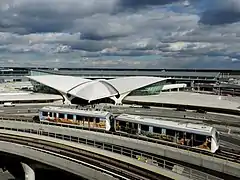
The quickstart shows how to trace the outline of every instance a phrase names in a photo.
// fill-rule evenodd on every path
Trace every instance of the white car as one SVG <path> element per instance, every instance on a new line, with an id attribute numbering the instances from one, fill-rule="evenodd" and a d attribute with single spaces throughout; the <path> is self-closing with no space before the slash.
<path id="1" fill-rule="evenodd" d="M 3 107 L 16 107 L 14 106 L 16 105 L 11 102 L 5 102 L 3 105 Z"/>

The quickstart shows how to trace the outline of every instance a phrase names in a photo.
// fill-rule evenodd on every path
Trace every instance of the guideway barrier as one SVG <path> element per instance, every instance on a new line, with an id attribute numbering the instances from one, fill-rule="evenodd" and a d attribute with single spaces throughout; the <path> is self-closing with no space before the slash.
<path id="1" fill-rule="evenodd" d="M 81 136 L 81 130 L 77 130 L 76 134 L 74 136 L 67 134 L 69 133 L 65 133 L 61 127 L 55 127 L 61 132 L 56 133 L 56 130 L 50 130 L 51 126 L 31 123 L 21 122 L 22 126 L 19 124 L 14 124 L 13 121 L 9 121 L 3 120 L 5 121 L 0 121 L 0 125 L 1 129 L 6 129 L 1 131 L 2 133 L 7 131 L 8 134 L 16 134 L 13 132 L 9 132 L 9 130 L 13 131 L 24 132 L 27 137 L 26 132 L 28 133 L 42 135 L 37 137 L 40 139 L 46 139 L 46 136 L 77 143 L 87 144 L 98 148 L 116 153 L 133 158 L 133 159 L 137 159 L 160 169 L 161 168 L 175 173 L 183 176 L 190 179 L 198 179 L 205 180 L 203 179 L 212 180 L 220 180 L 220 178 L 216 177 L 200 171 L 175 163 L 166 160 L 162 158 L 145 153 L 139 150 L 139 151 L 133 149 L 120 146 L 113 143 L 100 142 L 84 136 Z M 46 130 L 47 126 L 50 129 Z M 68 128 L 68 130 L 74 130 L 69 128 Z M 92 131 L 88 133 L 93 133 Z M 6 125 L 4 126 L 4 122 Z M 107 138 L 109 137 L 104 137 Z"/>
<path id="2" fill-rule="evenodd" d="M 122 155 L 119 156 L 113 155 L 118 159 L 124 159 L 120 156 L 124 155 L 125 156 L 145 163 L 149 165 L 153 165 L 151 169 L 161 170 L 161 174 L 165 174 L 161 169 L 167 170 L 167 171 L 171 171 L 184 177 L 186 177 L 182 179 L 207 180 L 222 180 L 222 179 L 187 167 L 159 158 L 137 151 L 130 149 L 122 147 L 106 144 L 88 140 L 84 140 L 80 138 L 58 134 L 46 132 L 46 133 L 29 129 L 21 130 L 23 129 L 15 129 L 14 131 L 18 130 L 16 133 L 11 130 L 6 130 L 0 129 L 1 137 L 5 137 L 5 134 L 8 139 L 10 135 L 15 136 L 19 136 L 19 139 L 24 139 L 23 137 L 28 139 L 32 138 L 34 143 L 38 142 L 39 140 L 43 141 L 56 142 L 56 138 L 58 140 L 57 143 L 59 143 L 59 147 L 62 145 L 70 145 L 73 141 L 72 147 L 76 148 L 78 147 L 73 145 L 76 143 L 82 144 L 109 151 L 112 153 Z M 32 141 L 27 140 L 28 143 Z M 68 143 L 62 141 L 64 141 L 70 142 Z M 181 179 L 175 177 L 175 179 Z M 26 133 L 30 133 L 30 135 Z"/>
<path id="3" fill-rule="evenodd" d="M 106 134 L 116 135 L 117 136 L 130 138 L 138 140 L 146 141 L 152 143 L 161 144 L 173 147 L 178 149 L 190 151 L 194 150 L 195 153 L 196 149 L 192 149 L 191 147 L 184 147 L 180 145 L 169 142 L 156 139 L 143 136 L 136 135 L 127 133 L 113 132 L 108 131 L 101 129 L 94 129 L 96 128 L 89 129 L 89 128 L 71 124 L 62 123 L 58 123 L 47 121 L 36 122 L 31 119 L 24 119 L 24 120 L 19 118 L 13 119 L 15 118 L 7 118 L 1 117 L 1 119 L 0 120 L 15 121 L 31 123 L 45 125 L 57 126 L 74 129 L 97 132 L 97 133 Z M 214 153 L 209 152 L 205 151 L 198 151 L 197 150 L 198 154 L 211 156 L 217 158 L 219 158 L 219 156 Z M 221 158 L 226 160 L 236 162 L 236 159 L 233 159 L 231 156 L 230 158 L 228 157 L 222 156 Z"/>

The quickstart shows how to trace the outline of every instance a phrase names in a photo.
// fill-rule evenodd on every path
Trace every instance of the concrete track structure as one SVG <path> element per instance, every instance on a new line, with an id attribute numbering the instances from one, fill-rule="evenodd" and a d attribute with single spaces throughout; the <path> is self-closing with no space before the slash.
<path id="1" fill-rule="evenodd" d="M 51 153 L 46 151 L 46 150 L 14 144 L 6 142 L 0 141 L 0 150 L 8 153 L 12 153 L 36 160 L 47 164 L 70 172 L 88 179 L 100 179 L 104 180 L 111 179 L 117 179 L 110 176 L 105 172 L 99 172 L 99 170 L 92 170 L 81 165 L 79 167 L 79 163 L 72 163 L 71 158 L 65 157 L 61 155 L 57 155 L 56 153 Z M 181 180 L 190 179 L 165 169 L 150 165 L 137 160 L 133 159 L 113 153 L 102 150 L 85 145 L 58 139 L 50 137 L 45 137 L 34 134 L 28 134 L 21 132 L 14 133 L 4 130 L 0 130 L 0 133 L 4 133 L 3 136 L 7 134 L 12 135 L 14 134 L 18 136 L 19 139 L 28 137 L 36 139 L 35 141 L 43 141 L 50 142 L 51 144 L 55 143 L 57 144 L 66 145 L 75 149 L 79 149 L 79 151 L 86 151 L 91 153 L 96 155 L 96 153 L 109 158 L 113 158 L 117 160 L 121 159 L 120 160 L 129 164 L 136 166 L 141 169 L 145 169 L 146 171 L 150 171 L 159 174 L 159 177 L 162 176 L 172 179 L 177 179 Z M 54 159 L 55 155 L 57 157 Z M 39 152 L 39 154 L 35 153 Z"/>
<path id="2" fill-rule="evenodd" d="M 1 141 L 0 142 L 0 151 L 17 155 L 32 159 L 58 168 L 64 170 L 68 171 L 72 173 L 80 176 L 86 178 L 94 180 L 116 180 L 116 178 L 114 178 L 108 175 L 101 172 L 72 161 L 71 158 L 68 158 L 49 152 L 35 148 L 25 146 L 17 144 Z"/>
<path id="3" fill-rule="evenodd" d="M 117 145 L 125 147 L 129 147 L 161 156 L 181 161 L 192 164 L 209 169 L 233 176 L 240 177 L 240 164 L 217 158 L 213 156 L 209 156 L 193 152 L 162 145 L 128 138 L 124 137 L 120 137 L 108 134 L 101 133 L 88 131 L 84 130 L 74 129 L 45 125 L 30 123 L 18 122 L 6 121 L 2 120 L 4 121 L 0 121 L 0 126 L 3 128 L 27 129 L 31 129 L 37 131 L 42 131 L 51 133 L 52 132 L 65 135 L 88 139 L 93 141 L 104 142 L 104 143 Z"/>

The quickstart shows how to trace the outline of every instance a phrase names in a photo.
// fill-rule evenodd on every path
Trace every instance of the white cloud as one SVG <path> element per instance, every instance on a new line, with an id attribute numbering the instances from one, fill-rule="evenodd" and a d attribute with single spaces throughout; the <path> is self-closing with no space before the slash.
<path id="1" fill-rule="evenodd" d="M 222 67 L 236 67 L 236 63 L 240 56 L 239 52 L 240 46 L 240 25 L 239 20 L 240 4 L 240 0 L 190 0 L 187 2 L 175 0 L 151 0 L 147 1 L 135 0 L 49 0 L 0 0 L 0 61 L 3 65 L 12 64 L 28 66 L 45 65 L 48 61 L 50 66 L 102 66 L 141 67 L 207 67 L 211 66 Z"/>

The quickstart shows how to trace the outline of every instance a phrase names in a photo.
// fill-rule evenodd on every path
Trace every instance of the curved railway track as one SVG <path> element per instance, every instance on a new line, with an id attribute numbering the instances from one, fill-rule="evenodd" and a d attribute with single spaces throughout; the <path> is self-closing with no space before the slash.
<path id="1" fill-rule="evenodd" d="M 49 125 L 64 127 L 76 129 L 91 131 L 109 134 L 126 137 L 140 140 L 169 146 L 194 152 L 199 153 L 206 155 L 211 156 L 222 159 L 238 163 L 240 163 L 240 150 L 236 150 L 220 147 L 218 151 L 217 152 L 213 154 L 213 153 L 207 151 L 194 148 L 165 141 L 157 139 L 132 134 L 121 132 L 113 132 L 100 129 L 98 129 L 83 127 L 75 125 L 61 123 L 47 122 L 33 122 L 32 118 L 30 121 L 32 123 L 33 123 Z M 25 120 L 25 121 L 21 119 L 13 119 L 15 118 L 9 119 L 4 119 L 3 117 L 3 120 L 8 120 L 29 122 L 28 119 Z"/>
<path id="2" fill-rule="evenodd" d="M 62 140 L 66 140 L 78 143 L 83 144 L 89 145 L 97 148 L 112 152 L 126 156 L 136 159 L 140 156 L 142 162 L 168 170 L 177 173 L 179 173 L 173 169 L 178 168 L 185 170 L 183 172 L 179 172 L 181 176 L 190 177 L 194 177 L 193 179 L 199 180 L 197 179 L 205 180 L 203 179 L 209 180 L 207 179 L 216 180 L 221 180 L 223 175 L 216 174 L 213 172 L 209 171 L 210 174 L 206 174 L 201 167 L 200 170 L 194 169 L 187 167 L 185 163 L 181 164 L 177 164 L 173 162 L 159 158 L 159 156 L 148 153 L 146 154 L 145 152 L 120 146 L 103 143 L 89 140 L 82 139 L 71 137 L 65 135 L 57 134 L 58 135 L 51 133 L 47 136 L 57 138 Z M 17 135 L 10 135 L 5 133 L 1 133 L 0 140 L 3 137 L 10 139 L 12 138 L 16 139 Z M 41 139 L 36 139 L 36 136 L 35 138 L 31 138 L 34 143 L 38 143 L 44 145 Z M 147 173 L 149 177 L 149 172 L 144 170 L 141 170 L 141 168 L 137 169 L 139 170 L 138 175 L 140 175 L 143 173 Z M 61 150 L 62 146 L 66 146 L 68 145 L 62 145 L 60 141 L 57 147 L 57 148 Z M 76 150 L 75 146 L 70 146 L 71 151 L 76 151 Z M 118 166 L 118 160 L 116 163 L 115 159 L 112 163 Z M 129 166 L 124 166 L 132 172 L 131 168 L 129 169 Z M 234 179 L 235 178 L 231 176 L 227 176 L 225 177 L 230 177 Z M 35 130 L 34 134 L 38 134 L 37 130 L 36 132 Z M 157 180 L 159 180 L 160 176 L 159 174 L 158 176 Z M 23 137 L 29 139 L 29 137 L 25 136 Z M 150 160 L 150 162 L 146 162 L 146 160 Z M 95 155 L 90 157 L 95 158 Z M 52 142 L 48 142 L 48 144 L 51 143 Z M 210 175 L 212 173 L 215 175 Z M 149 178 L 154 180 L 154 178 Z M 56 145 L 55 143 L 54 141 L 54 145 Z M 44 146 L 40 147 L 44 148 Z M 154 161 L 154 163 L 151 162 Z"/>
<path id="3" fill-rule="evenodd" d="M 152 171 L 140 168 L 141 167 L 136 167 L 133 165 L 123 162 L 119 160 L 119 161 L 114 160 L 108 157 L 101 156 L 101 155 L 86 151 L 87 150 L 82 150 L 58 143 L 56 143 L 40 140 L 34 138 L 26 137 L 21 137 L 14 135 L 2 135 L 1 133 L 0 140 L 19 144 L 29 146 L 34 148 L 38 148 L 41 151 L 47 150 L 67 157 L 85 162 L 95 166 L 95 167 L 99 167 L 103 172 L 108 174 L 121 180 L 159 180 L 160 175 L 155 173 Z M 170 178 L 165 177 L 161 177 L 161 179 L 166 180 Z"/>

